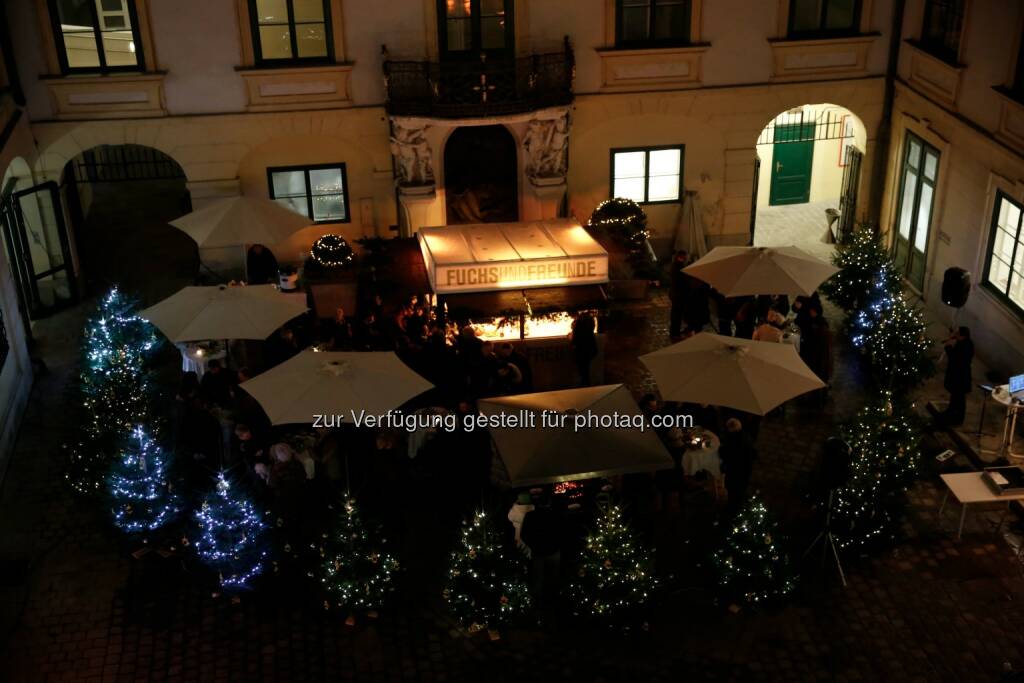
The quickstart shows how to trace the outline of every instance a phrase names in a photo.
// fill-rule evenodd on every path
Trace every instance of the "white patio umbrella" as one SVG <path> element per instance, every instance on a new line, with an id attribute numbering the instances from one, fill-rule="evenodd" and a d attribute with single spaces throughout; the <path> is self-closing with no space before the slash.
<path id="1" fill-rule="evenodd" d="M 588 411 L 596 416 L 624 416 L 627 420 L 639 418 L 641 414 L 635 400 L 625 386 L 618 384 L 529 394 L 479 400 L 479 409 L 482 415 L 512 414 L 517 415 L 533 414 L 536 428 L 498 427 L 489 429 L 499 455 L 508 473 L 511 486 L 521 486 L 584 479 L 671 468 L 674 462 L 658 437 L 650 428 L 643 430 L 632 427 L 597 426 L 576 431 L 574 424 L 577 415 L 586 420 Z M 542 427 L 542 411 L 570 412 L 564 427 Z"/>
<path id="2" fill-rule="evenodd" d="M 153 306 L 140 312 L 140 316 L 154 324 L 173 342 L 244 339 L 266 339 L 272 332 L 308 309 L 292 297 L 282 295 L 275 285 L 231 286 L 188 286 Z"/>
<path id="3" fill-rule="evenodd" d="M 377 417 L 399 407 L 412 398 L 432 388 L 432 384 L 410 369 L 392 352 L 318 352 L 306 350 L 281 364 L 239 385 L 259 402 L 274 425 L 294 423 L 314 424 L 316 416 L 342 416 L 346 422 L 354 422 L 353 412 Z"/>
<path id="4" fill-rule="evenodd" d="M 269 199 L 247 196 L 238 196 L 219 200 L 209 205 L 170 222 L 171 225 L 185 232 L 202 248 L 242 246 L 259 243 L 271 246 L 282 242 L 298 230 L 307 227 L 313 223 L 309 218 L 288 209 Z"/>
<path id="5" fill-rule="evenodd" d="M 783 247 L 720 246 L 713 249 L 705 256 L 684 269 L 689 274 L 709 284 L 725 296 L 730 297 L 752 295 L 811 295 L 819 285 L 838 271 L 835 267 L 794 246 Z"/>
<path id="6" fill-rule="evenodd" d="M 761 342 L 701 332 L 691 338 L 640 357 L 641 361 L 650 369 L 664 399 L 729 407 L 755 414 L 762 415 L 794 397 L 826 386 L 803 361 L 792 344 Z"/>

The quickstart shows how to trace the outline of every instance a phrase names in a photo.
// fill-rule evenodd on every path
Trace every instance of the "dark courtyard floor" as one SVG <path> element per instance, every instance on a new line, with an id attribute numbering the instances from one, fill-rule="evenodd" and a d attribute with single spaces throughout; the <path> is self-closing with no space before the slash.
<path id="1" fill-rule="evenodd" d="M 833 571 L 808 564 L 795 599 L 782 609 L 734 614 L 714 605 L 696 567 L 704 555 L 700 550 L 718 514 L 710 495 L 693 494 L 681 509 L 660 514 L 650 536 L 657 547 L 659 571 L 678 577 L 654 613 L 650 632 L 626 638 L 588 632 L 564 622 L 547 629 L 508 629 L 498 642 L 459 631 L 426 578 L 422 591 L 411 577 L 395 605 L 374 622 L 347 627 L 336 614 L 321 612 L 301 590 L 249 595 L 239 603 L 214 597 L 173 558 L 134 560 L 110 532 L 100 510 L 71 496 L 63 482 L 59 444 L 63 393 L 80 326 L 80 311 L 47 321 L 36 330 L 50 373 L 39 377 L 0 498 L 0 621 L 6 642 L 0 661 L 0 679 L 12 681 L 350 681 L 834 681 L 996 681 L 1005 661 L 1024 668 L 1024 577 L 1000 534 L 994 533 L 991 515 L 970 515 L 962 542 L 954 539 L 957 510 L 937 516 L 941 493 L 934 467 L 914 489 L 903 541 L 893 550 L 846 562 L 849 586 L 843 589 Z M 824 412 L 796 403 L 761 424 L 755 484 L 791 534 L 795 556 L 810 538 L 799 496 L 820 444 L 859 404 L 862 389 L 848 350 L 840 349 L 833 393 Z M 611 311 L 607 381 L 626 383 L 639 395 L 651 385 L 636 356 L 666 344 L 664 296 L 657 295 L 649 303 L 621 305 Z M 401 549 L 413 573 L 444 560 L 452 532 L 431 514 L 427 498 L 407 502 L 413 540 Z"/>

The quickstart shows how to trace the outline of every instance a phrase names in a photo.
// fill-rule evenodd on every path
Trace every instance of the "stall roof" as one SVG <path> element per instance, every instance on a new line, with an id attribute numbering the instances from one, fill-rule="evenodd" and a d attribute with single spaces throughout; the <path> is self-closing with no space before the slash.
<path id="1" fill-rule="evenodd" d="M 428 275 L 437 293 L 489 291 L 558 285 L 575 285 L 607 282 L 607 253 L 579 222 L 567 218 L 530 222 L 457 225 L 422 228 L 417 234 Z"/>

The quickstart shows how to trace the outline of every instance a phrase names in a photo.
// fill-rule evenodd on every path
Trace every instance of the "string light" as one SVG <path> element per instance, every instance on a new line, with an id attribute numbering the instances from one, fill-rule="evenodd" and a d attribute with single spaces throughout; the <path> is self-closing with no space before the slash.
<path id="1" fill-rule="evenodd" d="M 716 572 L 719 592 L 722 598 L 736 604 L 755 605 L 778 600 L 792 593 L 796 586 L 789 556 L 782 547 L 777 523 L 756 494 L 750 496 L 742 508 L 730 523 L 729 528 L 712 557 L 712 564 Z"/>
<path id="2" fill-rule="evenodd" d="M 333 234 L 326 234 L 315 241 L 311 248 L 311 256 L 318 265 L 327 268 L 338 268 L 351 264 L 354 258 L 354 251 L 343 237 Z"/>
<path id="3" fill-rule="evenodd" d="M 484 628 L 495 629 L 530 607 L 530 598 L 528 593 L 524 558 L 507 548 L 502 542 L 500 534 L 484 512 L 477 512 L 473 518 L 464 522 L 459 545 L 451 556 L 449 572 L 443 595 L 453 613 L 470 632 Z"/>
<path id="4" fill-rule="evenodd" d="M 346 610 L 367 612 L 379 609 L 393 590 L 395 575 L 399 569 L 398 560 L 383 550 L 386 543 L 378 528 L 372 531 L 361 518 L 354 499 L 347 495 L 343 498 L 336 531 L 321 548 L 321 555 L 325 557 L 323 583 L 330 597 L 330 601 L 325 601 L 325 609 L 331 603 Z"/>
<path id="5" fill-rule="evenodd" d="M 158 529 L 174 519 L 180 511 L 180 498 L 167 479 L 167 465 L 165 453 L 142 426 L 137 426 L 133 431 L 127 445 L 115 461 L 108 479 L 108 492 L 113 502 L 111 510 L 115 526 L 128 534 L 139 534 Z"/>
<path id="6" fill-rule="evenodd" d="M 866 306 L 880 288 L 891 293 L 899 289 L 899 275 L 892 266 L 889 252 L 876 228 L 869 224 L 861 224 L 853 232 L 849 242 L 838 246 L 831 260 L 840 271 L 822 285 L 821 290 L 831 301 L 850 314 L 854 314 Z M 884 278 L 880 283 L 879 275 Z"/>
<path id="7" fill-rule="evenodd" d="M 134 314 L 134 305 L 115 286 L 102 298 L 84 327 L 77 381 L 74 388 L 75 406 L 81 413 L 76 422 L 79 434 L 64 446 L 68 456 L 67 482 L 79 493 L 94 494 L 101 490 L 120 445 L 134 427 L 148 421 L 149 376 L 145 369 L 145 359 L 159 344 L 154 328 L 146 321 Z"/>
<path id="8" fill-rule="evenodd" d="M 653 572 L 653 561 L 648 550 L 639 543 L 635 533 L 624 521 L 621 506 L 613 503 L 601 504 L 593 532 L 588 536 L 581 554 L 579 567 L 569 586 L 568 593 L 576 615 L 610 628 L 627 631 L 636 627 L 646 628 L 645 611 L 659 583 Z"/>
<path id="9" fill-rule="evenodd" d="M 201 506 L 194 514 L 200 528 L 200 534 L 194 545 L 198 555 L 203 562 L 219 573 L 220 585 L 226 589 L 249 589 L 249 582 L 263 572 L 267 554 L 263 547 L 263 537 L 267 527 L 262 516 L 246 498 L 233 493 L 224 472 L 219 472 L 215 491 L 206 497 Z"/>

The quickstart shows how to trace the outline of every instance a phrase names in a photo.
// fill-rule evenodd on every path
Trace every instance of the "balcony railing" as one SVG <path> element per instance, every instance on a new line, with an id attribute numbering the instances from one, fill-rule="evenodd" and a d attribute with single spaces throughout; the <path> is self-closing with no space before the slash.
<path id="1" fill-rule="evenodd" d="M 391 115 L 453 118 L 515 114 L 553 106 L 569 104 L 573 98 L 574 56 L 567 38 L 563 51 L 505 59 L 483 55 L 477 60 L 442 62 L 389 60 L 384 46 L 384 72 L 388 100 L 387 109 Z"/>

